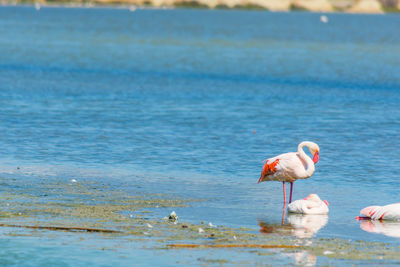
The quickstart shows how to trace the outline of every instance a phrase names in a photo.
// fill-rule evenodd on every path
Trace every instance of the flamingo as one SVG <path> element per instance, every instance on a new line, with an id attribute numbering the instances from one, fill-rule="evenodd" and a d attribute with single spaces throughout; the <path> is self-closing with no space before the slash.
<path id="1" fill-rule="evenodd" d="M 357 219 L 361 219 L 382 220 L 400 220 L 400 203 L 394 203 L 396 204 L 391 204 L 384 206 L 370 206 L 365 208 L 360 211 L 361 217 L 356 217 Z"/>
<path id="2" fill-rule="evenodd" d="M 294 213 L 305 214 L 328 214 L 329 212 L 329 207 L 328 209 L 329 204 L 327 200 L 322 201 L 317 194 L 310 194 L 309 196 L 303 199 L 294 201 L 288 205 L 288 212 Z"/>
<path id="3" fill-rule="evenodd" d="M 315 165 L 319 159 L 319 146 L 315 143 L 307 141 L 302 141 L 298 146 L 298 152 L 293 152 L 285 153 L 272 158 L 267 159 L 265 164 L 263 167 L 258 183 L 265 181 L 282 181 L 283 183 L 284 205 L 286 205 L 286 199 L 285 182 L 290 182 L 291 186 L 290 191 L 290 196 L 289 203 L 291 203 L 292 197 L 293 186 L 293 182 L 299 179 L 306 179 L 312 176 L 315 170 Z M 313 156 L 313 160 L 303 150 L 304 146 L 308 148 Z"/>

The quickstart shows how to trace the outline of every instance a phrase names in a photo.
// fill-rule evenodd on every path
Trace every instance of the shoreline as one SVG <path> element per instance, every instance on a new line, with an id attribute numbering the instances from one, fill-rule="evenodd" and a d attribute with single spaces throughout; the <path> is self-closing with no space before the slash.
<path id="1" fill-rule="evenodd" d="M 0 198 L 2 204 L 0 226 L 5 235 L 17 239 L 28 237 L 34 240 L 44 239 L 51 243 L 55 235 L 59 237 L 69 236 L 69 240 L 55 247 L 60 250 L 67 244 L 78 245 L 86 249 L 92 245 L 84 237 L 96 238 L 99 244 L 107 243 L 108 247 L 116 248 L 113 253 L 119 255 L 126 249 L 131 249 L 132 244 L 140 244 L 149 251 L 163 250 L 169 255 L 174 254 L 177 249 L 184 258 L 189 248 L 191 254 L 195 250 L 203 256 L 214 250 L 225 249 L 226 253 L 214 260 L 221 262 L 235 264 L 238 260 L 235 253 L 240 252 L 241 260 L 248 265 L 253 265 L 263 258 L 273 261 L 288 258 L 289 263 L 303 264 L 307 263 L 312 265 L 328 261 L 337 264 L 344 261 L 355 264 L 359 264 L 366 260 L 378 259 L 378 263 L 389 263 L 400 260 L 399 247 L 389 241 L 388 242 L 315 236 L 317 232 L 324 227 L 327 221 L 321 219 L 320 215 L 293 215 L 292 220 L 288 219 L 284 224 L 259 221 L 258 227 L 214 225 L 210 222 L 218 219 L 211 215 L 203 220 L 190 218 L 186 215 L 188 210 L 194 213 L 200 204 L 210 200 L 187 198 L 173 194 L 148 193 L 142 190 L 121 190 L 118 184 L 91 181 L 83 178 L 76 180 L 59 179 L 47 180 L 45 184 L 29 181 L 29 189 L 20 186 L 21 180 L 10 180 L 2 175 L 0 181 L 8 181 L 13 191 L 7 190 Z M 180 217 L 171 218 L 167 216 L 173 210 L 177 210 Z M 141 247 L 135 247 L 133 251 L 141 251 Z M 257 254 L 254 259 L 254 250 Z"/>
<path id="2" fill-rule="evenodd" d="M 355 10 L 351 7 L 346 9 L 342 8 L 335 8 L 331 10 L 313 10 L 292 5 L 287 9 L 274 10 L 260 5 L 245 2 L 232 6 L 221 4 L 210 6 L 200 2 L 203 0 L 184 1 L 178 0 L 167 5 L 163 4 L 159 5 L 146 1 L 141 4 L 133 3 L 136 0 L 130 1 L 131 0 L 125 1 L 124 0 L 118 1 L 92 1 L 88 2 L 68 1 L 51 1 L 49 2 L 41 0 L 42 1 L 0 1 L 0 6 L 6 7 L 17 6 L 32 6 L 38 10 L 42 7 L 51 8 L 102 8 L 127 9 L 132 12 L 138 9 L 155 9 L 159 10 L 186 9 L 224 10 L 250 10 L 263 11 L 275 13 L 283 13 L 298 12 L 315 13 L 338 14 L 393 14 L 400 13 L 400 9 L 394 8 L 383 8 L 379 11 L 374 12 L 370 11 L 363 12 Z"/>

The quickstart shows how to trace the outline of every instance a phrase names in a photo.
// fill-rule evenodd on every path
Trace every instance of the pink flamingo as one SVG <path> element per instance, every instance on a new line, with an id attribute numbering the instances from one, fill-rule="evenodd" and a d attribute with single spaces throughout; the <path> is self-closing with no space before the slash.
<path id="1" fill-rule="evenodd" d="M 318 163 L 319 157 L 319 146 L 315 143 L 307 141 L 299 143 L 297 152 L 291 152 L 279 155 L 275 157 L 267 159 L 265 164 L 263 167 L 258 183 L 265 181 L 282 181 L 283 183 L 284 204 L 286 204 L 285 182 L 290 182 L 291 186 L 290 191 L 290 195 L 289 204 L 292 200 L 293 182 L 299 179 L 304 179 L 308 178 L 313 175 L 315 168 L 314 164 Z M 305 146 L 309 149 L 311 154 L 313 155 L 313 160 L 304 152 L 303 148 Z"/>
<path id="2" fill-rule="evenodd" d="M 329 207 L 328 209 L 329 204 L 327 200 L 322 201 L 317 194 L 310 194 L 310 195 L 303 199 L 297 200 L 293 202 L 288 205 L 288 212 L 292 213 L 305 214 L 328 214 L 329 212 Z"/>
<path id="3" fill-rule="evenodd" d="M 391 204 L 384 206 L 370 206 L 365 208 L 360 211 L 360 217 L 356 217 L 356 219 L 363 220 L 361 219 L 382 220 L 400 220 L 400 203 L 394 203 L 396 204 Z"/>

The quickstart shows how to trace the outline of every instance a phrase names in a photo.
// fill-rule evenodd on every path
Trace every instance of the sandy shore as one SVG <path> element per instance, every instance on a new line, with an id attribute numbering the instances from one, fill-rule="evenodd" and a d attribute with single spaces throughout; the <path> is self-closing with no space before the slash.
<path id="1" fill-rule="evenodd" d="M 389 12 L 400 12 L 400 0 L 307 0 L 93 0 L 89 1 L 79 0 L 74 1 L 42 0 L 1 0 L 0 4 L 5 5 L 34 4 L 38 10 L 42 6 L 55 6 L 78 7 L 111 6 L 115 6 L 128 8 L 133 11 L 137 8 L 153 7 L 158 8 L 173 8 L 177 7 L 198 8 L 221 9 L 256 9 L 282 12 L 291 11 L 329 12 L 365 13 L 378 14 Z"/>

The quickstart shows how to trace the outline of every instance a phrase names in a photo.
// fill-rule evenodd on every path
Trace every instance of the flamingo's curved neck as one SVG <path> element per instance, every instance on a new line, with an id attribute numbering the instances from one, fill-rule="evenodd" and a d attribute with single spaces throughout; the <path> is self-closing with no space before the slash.
<path id="1" fill-rule="evenodd" d="M 314 173 L 315 169 L 314 163 L 312 159 L 304 152 L 303 147 L 305 146 L 309 147 L 310 145 L 310 143 L 306 141 L 299 144 L 298 148 L 298 152 L 300 157 L 306 164 L 305 173 L 307 177 L 309 177 Z"/>

